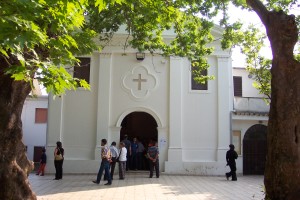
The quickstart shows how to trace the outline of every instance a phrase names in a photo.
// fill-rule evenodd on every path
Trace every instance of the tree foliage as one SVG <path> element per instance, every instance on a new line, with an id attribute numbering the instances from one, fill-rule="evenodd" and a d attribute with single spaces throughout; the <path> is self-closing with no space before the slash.
<path id="1" fill-rule="evenodd" d="M 261 55 L 260 51 L 265 43 L 266 35 L 252 24 L 250 24 L 245 30 L 241 30 L 236 34 L 239 42 L 235 45 L 240 47 L 241 51 L 246 57 L 246 68 L 250 75 L 254 81 L 253 86 L 258 90 L 260 94 L 264 94 L 266 98 L 264 98 L 267 103 L 270 103 L 271 97 L 271 74 L 270 70 L 271 68 L 272 60 L 268 59 Z"/>
<path id="2" fill-rule="evenodd" d="M 83 0 L 79 1 L 75 0 L 64 1 L 54 0 L 41 0 L 37 1 L 23 0 L 1 0 L 0 5 L 1 10 L 0 13 L 1 20 L 0 21 L 0 56 L 5 58 L 6 63 L 1 63 L 1 73 L 9 74 L 17 81 L 23 80 L 30 83 L 35 78 L 46 87 L 48 92 L 52 92 L 55 94 L 63 93 L 65 89 L 73 89 L 78 86 L 89 87 L 85 81 L 73 79 L 65 69 L 65 65 L 73 65 L 76 60 L 75 55 L 86 54 L 98 48 L 92 39 L 97 35 L 94 31 L 87 29 L 81 29 L 85 22 L 84 13 L 89 1 Z"/>
<path id="3" fill-rule="evenodd" d="M 123 46 L 129 45 L 142 51 L 148 51 L 165 55 L 174 55 L 187 57 L 198 62 L 193 62 L 197 72 L 208 67 L 205 57 L 214 50 L 206 45 L 214 40 L 210 31 L 213 26 L 213 19 L 221 13 L 220 26 L 225 27 L 224 36 L 222 41 L 223 49 L 238 45 L 242 46 L 243 51 L 248 57 L 247 64 L 257 67 L 259 63 L 264 64 L 269 63 L 260 56 L 251 48 L 259 48 L 263 41 L 257 35 L 257 29 L 251 27 L 246 31 L 242 31 L 242 22 L 229 23 L 228 7 L 231 2 L 243 9 L 252 10 L 244 0 L 226 1 L 197 1 L 191 0 L 169 1 L 161 0 L 157 1 L 145 0 L 138 1 L 130 0 L 117 0 L 113 1 L 97 0 L 82 0 L 78 1 L 48 0 L 31 1 L 27 0 L 2 0 L 1 4 L 0 39 L 1 44 L 0 48 L 1 56 L 6 57 L 9 67 L 5 72 L 11 74 L 15 80 L 23 80 L 31 82 L 33 78 L 38 79 L 48 90 L 57 94 L 63 93 L 65 89 L 74 89 L 79 86 L 88 87 L 87 82 L 74 80 L 65 69 L 66 65 L 74 65 L 76 55 L 88 54 L 99 48 L 95 44 L 93 39 L 98 34 L 100 41 L 108 41 L 120 27 L 125 25 L 129 38 L 128 43 Z M 288 13 L 290 6 L 295 5 L 298 1 L 285 0 L 283 1 L 266 1 L 265 6 L 269 9 L 282 10 Z M 163 32 L 171 29 L 175 31 L 176 37 L 171 41 L 164 40 Z M 19 63 L 10 63 L 9 58 L 15 58 Z"/>

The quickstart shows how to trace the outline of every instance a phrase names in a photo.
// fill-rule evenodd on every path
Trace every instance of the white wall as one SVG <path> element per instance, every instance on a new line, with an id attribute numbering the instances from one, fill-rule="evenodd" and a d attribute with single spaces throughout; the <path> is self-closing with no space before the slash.
<path id="1" fill-rule="evenodd" d="M 48 142 L 48 146 L 54 148 L 57 141 L 61 141 L 65 150 L 65 157 L 69 160 L 95 160 L 94 153 L 96 145 L 97 119 L 97 105 L 98 83 L 99 61 L 98 54 L 93 54 L 91 61 L 90 82 L 91 90 L 87 90 L 80 88 L 75 91 L 67 91 L 66 94 L 53 99 L 52 95 L 49 105 L 49 116 Z"/>
<path id="2" fill-rule="evenodd" d="M 24 143 L 27 147 L 27 155 L 29 160 L 33 160 L 34 150 L 34 146 L 46 146 L 46 133 L 47 123 L 35 123 L 35 116 L 36 108 L 48 108 L 48 97 L 46 96 L 41 96 L 43 97 L 32 98 L 28 97 L 25 102 L 23 108 L 21 118 L 22 118 L 23 128 L 23 141 Z"/>
<path id="3" fill-rule="evenodd" d="M 191 90 L 191 73 L 189 69 L 184 69 L 182 82 L 183 86 L 182 103 L 183 115 L 182 120 L 184 137 L 182 139 L 182 145 L 184 149 L 183 156 L 183 161 L 216 161 L 216 152 L 218 144 L 217 136 L 218 124 L 217 117 L 218 113 L 217 98 L 217 79 L 208 81 L 208 90 Z M 217 78 L 217 73 L 216 68 L 217 64 L 216 60 L 211 56 L 209 60 L 211 66 L 208 70 L 208 75 L 213 75 Z M 189 66 L 188 62 L 186 65 Z"/>
<path id="4" fill-rule="evenodd" d="M 253 86 L 253 79 L 252 79 L 247 76 L 249 75 L 248 71 L 244 68 L 233 68 L 233 76 L 241 76 L 242 78 L 242 87 L 243 97 L 257 97 L 261 98 L 265 96 L 261 94 L 259 94 L 259 91 L 255 88 Z"/>

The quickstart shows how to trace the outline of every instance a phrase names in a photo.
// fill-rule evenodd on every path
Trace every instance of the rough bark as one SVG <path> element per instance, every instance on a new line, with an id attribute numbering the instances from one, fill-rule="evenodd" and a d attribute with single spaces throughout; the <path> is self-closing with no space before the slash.
<path id="1" fill-rule="evenodd" d="M 0 191 L 0 199 L 11 200 L 33 200 L 37 198 L 31 190 L 28 179 L 27 177 L 33 168 L 33 163 L 27 159 L 25 147 L 22 141 L 22 128 L 21 115 L 24 102 L 31 89 L 30 84 L 22 81 L 15 81 L 11 79 L 9 75 L 4 75 L 4 69 L 8 67 L 8 63 L 0 54 L 0 180 L 1 184 Z M 14 62 L 12 59 L 10 63 Z"/>
<path id="2" fill-rule="evenodd" d="M 271 87 L 271 101 L 269 119 L 267 141 L 268 151 L 267 155 L 265 175 L 266 199 L 277 200 L 298 200 L 300 197 L 300 63 L 295 60 L 293 56 L 293 50 L 298 38 L 298 30 L 295 21 L 295 17 L 291 15 L 287 15 L 282 12 L 268 11 L 264 8 L 260 1 L 256 0 L 247 0 L 248 5 L 250 5 L 259 16 L 266 27 L 267 34 L 271 44 L 272 52 L 273 56 L 271 74 L 272 74 Z"/>

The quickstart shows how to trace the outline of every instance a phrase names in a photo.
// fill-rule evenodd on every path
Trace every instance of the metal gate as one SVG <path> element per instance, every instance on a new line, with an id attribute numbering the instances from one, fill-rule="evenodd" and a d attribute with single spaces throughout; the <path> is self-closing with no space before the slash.
<path id="1" fill-rule="evenodd" d="M 267 133 L 267 127 L 264 125 L 259 124 L 251 127 L 246 131 L 243 141 L 243 174 L 246 175 L 264 175 L 266 157 L 267 151 L 267 139 L 266 141 Z"/>

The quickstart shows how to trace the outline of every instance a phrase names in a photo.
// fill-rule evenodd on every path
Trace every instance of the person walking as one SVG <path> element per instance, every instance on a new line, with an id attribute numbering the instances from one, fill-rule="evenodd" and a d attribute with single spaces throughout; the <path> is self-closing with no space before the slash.
<path id="1" fill-rule="evenodd" d="M 158 147 L 154 141 L 152 141 L 147 153 L 149 160 L 150 174 L 149 178 L 152 178 L 153 177 L 153 173 L 154 167 L 156 172 L 156 177 L 159 178 L 159 151 Z"/>
<path id="2" fill-rule="evenodd" d="M 41 176 L 44 176 L 44 172 L 46 164 L 47 157 L 45 151 L 46 153 L 46 149 L 44 147 L 42 150 L 42 154 L 40 158 L 40 165 L 38 170 L 36 174 L 36 175 L 40 175 L 41 173 Z"/>
<path id="3" fill-rule="evenodd" d="M 107 144 L 107 140 L 106 139 L 102 139 L 101 142 L 101 156 L 102 160 L 100 166 L 97 176 L 97 179 L 93 181 L 92 182 L 96 184 L 100 184 L 100 181 L 102 177 L 103 173 L 103 171 L 105 171 L 105 175 L 103 176 L 107 177 L 107 181 L 109 181 L 105 184 L 103 185 L 111 185 L 112 183 L 112 182 L 109 170 L 111 158 L 111 153 L 110 148 L 105 144 Z"/>
<path id="4" fill-rule="evenodd" d="M 55 169 L 56 171 L 54 180 L 58 180 L 62 179 L 63 174 L 63 170 L 62 166 L 63 168 L 64 154 L 64 149 L 62 147 L 62 143 L 59 141 L 57 141 L 57 145 L 54 151 L 54 161 Z"/>
<path id="5" fill-rule="evenodd" d="M 227 166 L 229 165 L 231 171 L 227 173 L 226 172 L 226 177 L 228 181 L 230 176 L 231 178 L 232 176 L 232 181 L 237 181 L 236 170 L 237 170 L 236 167 L 236 163 L 235 161 L 238 157 L 238 155 L 236 151 L 234 150 L 235 148 L 233 144 L 230 144 L 229 147 L 230 149 L 227 151 L 226 156 Z"/>
<path id="6" fill-rule="evenodd" d="M 112 142 L 111 146 L 110 147 L 111 155 L 112 157 L 110 165 L 110 170 L 111 180 L 113 180 L 113 177 L 116 163 L 118 156 L 119 158 L 119 153 L 117 148 L 116 146 L 116 142 Z"/>
<path id="7" fill-rule="evenodd" d="M 119 160 L 118 158 L 119 164 L 119 178 L 120 180 L 124 180 L 125 178 L 126 165 L 127 157 L 126 159 L 127 153 L 127 149 L 125 148 L 125 144 L 124 142 L 120 142 L 120 147 Z"/>

